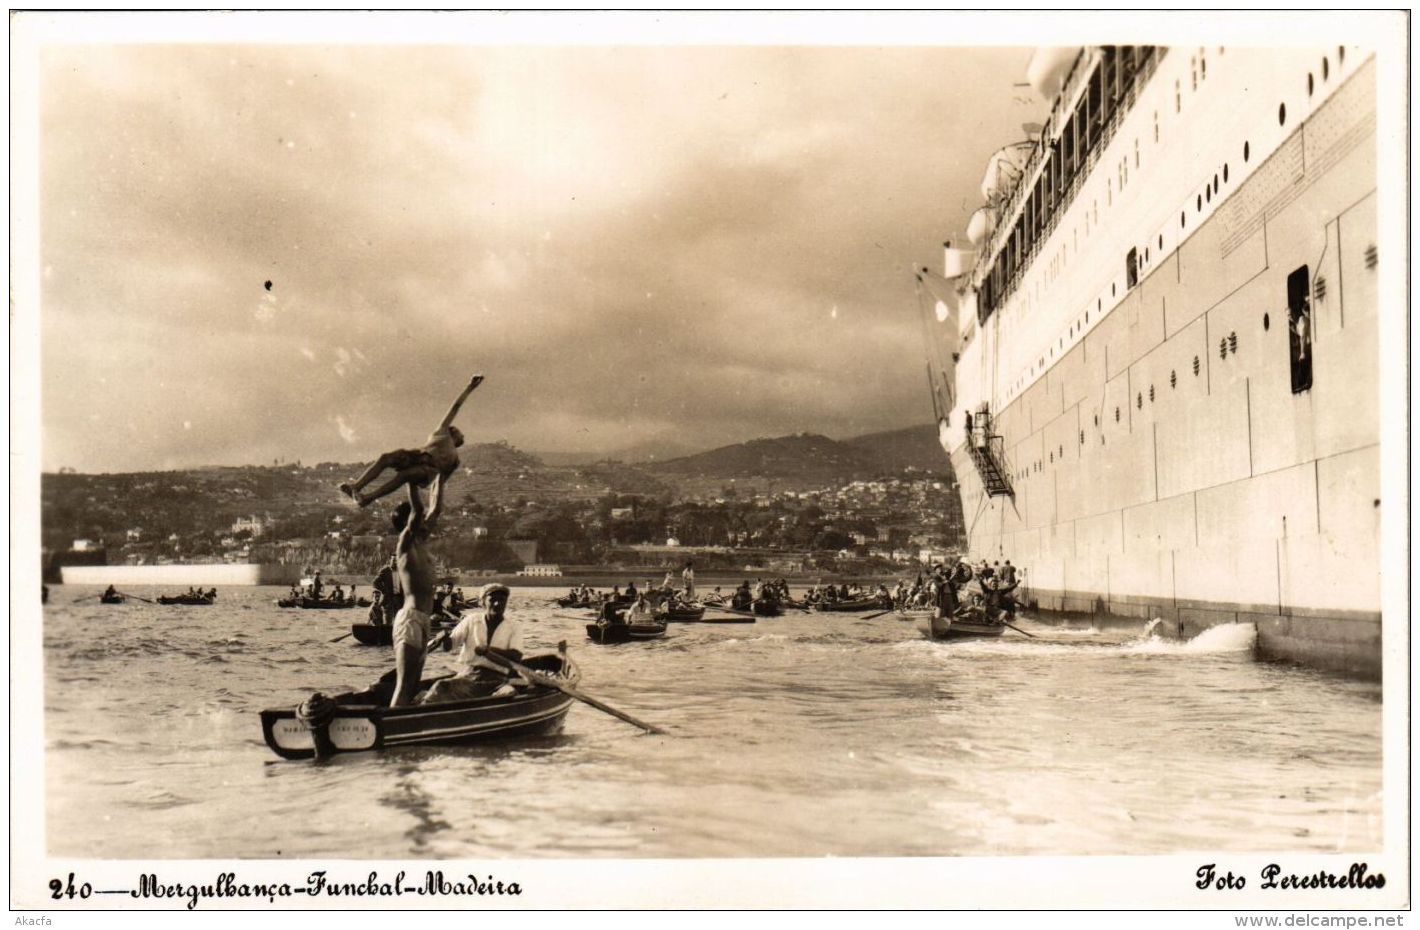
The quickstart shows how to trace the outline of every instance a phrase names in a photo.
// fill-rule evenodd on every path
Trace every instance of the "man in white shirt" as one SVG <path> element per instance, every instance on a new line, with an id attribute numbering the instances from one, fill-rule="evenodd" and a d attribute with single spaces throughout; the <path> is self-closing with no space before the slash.
<path id="1" fill-rule="evenodd" d="M 688 560 L 682 573 L 685 589 L 685 595 L 687 600 L 694 600 L 695 596 L 695 577 L 692 562 Z"/>
<path id="2" fill-rule="evenodd" d="M 442 643 L 446 651 L 457 645 L 460 649 L 458 657 L 459 672 L 455 677 L 438 681 L 422 697 L 421 703 L 448 702 L 511 692 L 512 686 L 505 668 L 476 652 L 481 647 L 515 661 L 521 660 L 524 646 L 522 621 L 504 616 L 510 592 L 505 585 L 488 584 L 482 589 L 480 601 L 484 608 L 482 615 L 469 611 L 454 629 L 443 636 Z"/>

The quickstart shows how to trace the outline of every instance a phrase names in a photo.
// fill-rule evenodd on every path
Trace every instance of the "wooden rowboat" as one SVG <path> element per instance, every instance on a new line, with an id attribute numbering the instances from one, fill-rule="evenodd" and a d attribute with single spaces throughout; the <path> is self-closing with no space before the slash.
<path id="1" fill-rule="evenodd" d="M 388 624 L 378 624 L 362 623 L 352 625 L 351 633 L 357 642 L 364 645 L 377 646 L 392 646 L 392 626 Z M 433 632 L 437 633 L 452 629 L 457 623 L 459 618 L 445 614 L 439 614 L 434 617 L 432 626 Z"/>
<path id="2" fill-rule="evenodd" d="M 113 595 L 103 594 L 99 598 L 101 603 L 106 604 L 120 604 L 125 602 L 126 600 L 125 596 L 118 594 Z"/>
<path id="3" fill-rule="evenodd" d="M 461 744 L 549 734 L 559 731 L 574 698 L 554 688 L 541 685 L 518 689 L 508 696 L 489 696 L 435 704 L 418 704 L 394 708 L 388 706 L 394 685 L 391 677 L 364 691 L 341 694 L 328 699 L 316 694 L 297 708 L 266 709 L 260 712 L 264 737 L 269 747 L 285 759 L 306 759 L 333 754 L 432 744 Z M 565 655 L 551 654 L 524 658 L 523 664 L 573 687 L 580 678 L 580 669 Z M 421 681 L 421 689 L 428 688 L 438 677 Z"/>
<path id="4" fill-rule="evenodd" d="M 689 607 L 678 606 L 658 612 L 657 616 L 664 622 L 698 622 L 703 620 L 706 610 L 705 606 Z"/>
<path id="5" fill-rule="evenodd" d="M 859 612 L 883 608 L 883 601 L 877 596 L 862 598 L 826 602 L 818 604 L 815 609 L 822 612 Z"/>
<path id="6" fill-rule="evenodd" d="M 758 616 L 773 617 L 782 615 L 783 611 L 778 601 L 763 599 L 753 601 L 752 609 L 754 614 Z"/>
<path id="7" fill-rule="evenodd" d="M 159 604 L 166 605 L 211 606 L 214 602 L 214 598 L 205 596 L 179 595 L 177 596 L 160 596 L 155 600 Z"/>
<path id="8" fill-rule="evenodd" d="M 301 596 L 296 598 L 281 598 L 276 601 L 277 606 L 283 608 L 316 609 L 345 609 L 359 607 L 367 608 L 372 604 L 368 599 L 362 598 L 355 600 L 342 599 L 338 600 L 322 598 L 318 599 L 307 596 Z"/>
<path id="9" fill-rule="evenodd" d="M 981 614 L 976 614 L 951 618 L 937 618 L 934 613 L 919 620 L 918 627 L 928 639 L 937 640 L 994 638 L 1002 635 L 1006 629 L 1005 624 L 988 622 Z"/>
<path id="10" fill-rule="evenodd" d="M 654 639 L 664 637 L 667 627 L 665 623 L 631 624 L 590 623 L 586 625 L 587 636 L 594 642 L 602 645 Z"/>

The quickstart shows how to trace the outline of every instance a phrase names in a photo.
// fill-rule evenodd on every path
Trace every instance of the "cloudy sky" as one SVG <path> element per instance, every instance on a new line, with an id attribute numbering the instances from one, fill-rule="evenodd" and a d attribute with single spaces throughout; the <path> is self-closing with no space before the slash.
<path id="1" fill-rule="evenodd" d="M 803 430 L 842 437 L 931 421 L 911 265 L 939 266 L 942 240 L 963 237 L 987 156 L 1042 113 L 1021 87 L 1029 50 L 938 47 L 387 45 L 194 43 L 47 45 L 39 56 L 40 271 L 42 467 L 113 471 L 223 464 L 368 460 L 383 449 L 419 444 L 473 371 L 488 377 L 458 420 L 473 441 L 503 439 L 535 451 L 615 451 L 650 441 L 704 447 Z"/>

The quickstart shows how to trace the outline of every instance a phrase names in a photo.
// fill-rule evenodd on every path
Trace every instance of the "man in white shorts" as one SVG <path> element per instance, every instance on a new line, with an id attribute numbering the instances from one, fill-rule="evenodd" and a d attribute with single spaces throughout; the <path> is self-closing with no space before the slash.
<path id="1" fill-rule="evenodd" d="M 412 483 L 408 487 L 409 503 L 395 510 L 394 523 L 401 531 L 396 550 L 396 570 L 405 601 L 393 622 L 392 637 L 396 663 L 396 685 L 390 706 L 410 705 L 419 686 L 428 644 L 432 634 L 432 613 L 434 582 L 434 568 L 426 546 L 430 534 L 424 519 L 424 509 L 417 488 Z"/>

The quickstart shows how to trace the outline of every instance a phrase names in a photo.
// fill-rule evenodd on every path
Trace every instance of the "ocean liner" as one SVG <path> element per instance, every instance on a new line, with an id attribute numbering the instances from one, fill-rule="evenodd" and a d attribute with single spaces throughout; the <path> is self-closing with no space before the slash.
<path id="1" fill-rule="evenodd" d="M 1255 623 L 1259 655 L 1380 677 L 1380 430 L 1378 397 L 1376 87 L 1374 54 L 1355 47 L 1288 49 L 1109 47 L 1038 50 L 1026 77 L 1051 107 L 1046 122 L 990 159 L 965 249 L 948 243 L 942 273 L 923 268 L 918 276 L 933 401 L 941 440 L 959 480 L 971 559 L 1010 560 L 1024 571 L 1026 596 L 1042 612 L 1162 620 L 1163 629 L 1183 638 L 1220 623 Z"/>

